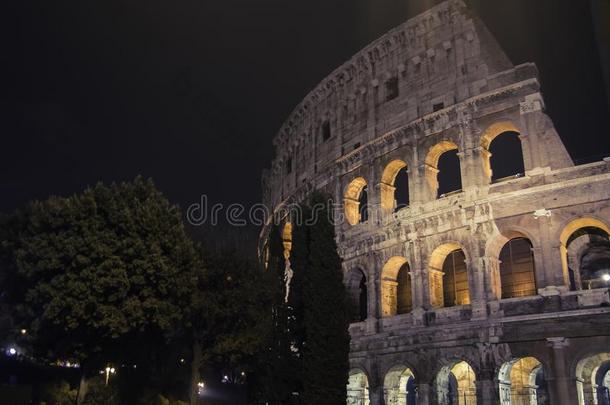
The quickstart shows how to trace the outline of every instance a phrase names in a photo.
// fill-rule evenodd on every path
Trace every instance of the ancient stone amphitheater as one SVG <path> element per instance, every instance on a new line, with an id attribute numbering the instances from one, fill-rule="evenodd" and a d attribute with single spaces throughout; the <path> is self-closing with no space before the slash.
<path id="1" fill-rule="evenodd" d="M 530 63 L 513 66 L 479 18 L 459 0 L 448 0 L 401 25 L 366 47 L 322 81 L 292 112 L 274 140 L 276 156 L 263 178 L 264 201 L 276 211 L 319 188 L 332 194 L 345 220 L 336 222 L 337 239 L 353 311 L 348 404 L 557 404 L 561 405 L 610 404 L 610 302 L 607 282 L 610 278 L 610 159 L 575 167 L 545 110 L 536 67 Z M 291 225 L 287 222 L 284 234 L 286 254 L 289 258 Z"/>

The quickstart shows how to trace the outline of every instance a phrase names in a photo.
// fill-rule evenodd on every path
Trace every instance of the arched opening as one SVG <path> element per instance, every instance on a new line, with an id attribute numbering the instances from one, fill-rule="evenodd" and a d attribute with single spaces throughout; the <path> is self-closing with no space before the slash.
<path id="1" fill-rule="evenodd" d="M 397 211 L 408 206 L 410 202 L 409 191 L 408 171 L 406 167 L 400 169 L 396 176 L 395 183 L 396 189 L 394 193 L 394 199 L 396 203 L 395 211 Z"/>
<path id="2" fill-rule="evenodd" d="M 535 357 L 523 357 L 503 364 L 501 368 L 498 376 L 501 405 L 549 405 L 549 398 L 542 364 Z"/>
<path id="3" fill-rule="evenodd" d="M 362 223 L 366 222 L 368 219 L 368 186 L 365 186 L 362 190 L 362 191 L 359 198 L 359 211 L 360 215 L 359 222 Z"/>
<path id="4" fill-rule="evenodd" d="M 512 131 L 508 131 L 500 134 L 492 140 L 489 149 L 489 153 L 491 177 L 491 182 L 499 182 L 508 179 L 522 177 L 525 171 L 523 157 L 521 141 L 519 138 L 519 133 Z"/>
<path id="5" fill-rule="evenodd" d="M 286 222 L 283 228 L 282 233 L 282 238 L 284 250 L 284 255 L 285 259 L 289 259 L 292 246 L 292 225 L 290 222 Z"/>
<path id="6" fill-rule="evenodd" d="M 560 236 L 562 261 L 565 283 L 569 285 L 571 290 L 603 288 L 607 287 L 610 280 L 610 230 L 607 225 L 600 221 L 592 218 L 581 218 L 571 222 L 565 227 Z"/>
<path id="7" fill-rule="evenodd" d="M 599 405 L 610 405 L 610 378 L 609 374 L 610 368 L 610 353 L 600 353 L 588 357 L 578 362 L 576 369 L 576 377 L 578 405 L 588 405 L 592 404 Z"/>
<path id="8" fill-rule="evenodd" d="M 349 377 L 347 387 L 347 398 L 346 405 L 370 405 L 369 396 L 369 386 L 368 379 L 365 373 L 360 370 L 355 369 L 349 372 Z"/>
<path id="9" fill-rule="evenodd" d="M 394 160 L 387 165 L 383 172 L 380 185 L 381 197 L 381 204 L 383 211 L 387 213 L 399 210 L 409 205 L 409 196 L 408 173 L 405 161 L 399 160 Z"/>
<path id="10" fill-rule="evenodd" d="M 428 272 L 429 272 L 430 305 L 434 308 L 447 307 L 470 304 L 470 298 L 468 282 L 468 273 L 464 253 L 460 246 L 456 243 L 447 243 L 435 249 L 431 256 Z"/>
<path id="11" fill-rule="evenodd" d="M 462 186 L 461 181 L 461 171 L 457 145 L 450 141 L 441 141 L 430 149 L 425 160 L 426 178 L 433 195 L 439 198 L 451 193 L 461 190 Z"/>
<path id="12" fill-rule="evenodd" d="M 517 237 L 509 240 L 503 247 L 499 255 L 500 265 L 501 289 L 501 298 L 510 298 L 536 295 L 537 291 L 535 277 L 535 268 L 534 259 L 531 242 L 527 238 L 521 237 Z"/>
<path id="13" fill-rule="evenodd" d="M 444 306 L 447 307 L 458 305 L 465 305 L 470 303 L 468 284 L 468 278 L 464 252 L 460 248 L 450 253 L 445 260 L 443 267 L 443 288 Z"/>
<path id="14" fill-rule="evenodd" d="M 368 205 L 367 184 L 363 177 L 358 177 L 351 182 L 347 187 L 344 196 L 344 206 L 346 218 L 349 224 L 354 225 L 368 220 Z"/>
<path id="15" fill-rule="evenodd" d="M 522 145 L 519 137 L 520 131 L 518 127 L 509 121 L 504 121 L 492 124 L 484 131 L 481 140 L 481 145 L 483 168 L 484 173 L 491 182 L 501 181 L 508 178 L 514 178 L 522 175 L 525 171 Z"/>
<path id="16" fill-rule="evenodd" d="M 368 297 L 366 276 L 362 270 L 356 268 L 349 271 L 346 280 L 346 287 L 350 311 L 350 318 L 352 322 L 360 322 L 366 320 L 368 313 Z"/>
<path id="17" fill-rule="evenodd" d="M 438 172 L 438 184 L 437 197 L 440 198 L 454 192 L 460 191 L 462 187 L 461 182 L 461 175 L 460 162 L 457 149 L 443 153 L 440 157 L 438 165 L 439 174 Z"/>
<path id="18" fill-rule="evenodd" d="M 412 304 L 411 275 L 409 265 L 407 261 L 404 257 L 394 256 L 387 261 L 382 270 L 381 290 L 382 300 L 382 316 L 386 317 L 409 312 L 412 310 Z"/>
<path id="19" fill-rule="evenodd" d="M 604 361 L 599 367 L 595 375 L 595 380 L 596 390 L 598 405 L 610 405 L 610 361 Z"/>
<path id="20" fill-rule="evenodd" d="M 476 377 L 474 371 L 470 365 L 466 361 L 461 361 L 451 366 L 444 366 L 436 377 L 436 388 L 435 392 L 438 405 L 477 405 L 476 388 Z"/>
<path id="21" fill-rule="evenodd" d="M 410 368 L 402 366 L 398 366 L 392 368 L 386 375 L 384 379 L 384 399 L 385 404 L 402 405 L 416 405 L 417 403 L 416 382 L 414 374 Z"/>
<path id="22" fill-rule="evenodd" d="M 406 263 L 398 270 L 397 281 L 397 314 L 409 313 L 412 309 L 412 300 L 411 277 L 410 269 L 408 263 Z"/>

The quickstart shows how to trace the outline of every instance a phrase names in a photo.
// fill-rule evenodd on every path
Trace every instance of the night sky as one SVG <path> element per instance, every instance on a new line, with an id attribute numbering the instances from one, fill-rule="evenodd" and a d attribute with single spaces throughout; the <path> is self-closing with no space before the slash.
<path id="1" fill-rule="evenodd" d="M 7 20 L 3 30 L 8 43 L 0 53 L 4 73 L 0 93 L 0 132 L 2 139 L 0 162 L 0 211 L 7 212 L 50 194 L 69 195 L 99 181 L 106 182 L 128 180 L 139 174 L 152 178 L 169 199 L 185 208 L 206 193 L 212 202 L 251 204 L 260 200 L 260 174 L 272 158 L 271 140 L 294 106 L 327 74 L 376 37 L 432 4 L 432 0 L 310 0 L 306 1 L 286 0 L 150 0 L 48 1 L 11 1 L 11 10 L 0 11 Z M 580 0 L 471 0 L 474 6 L 515 65 L 533 60 L 540 69 L 547 110 L 573 158 L 588 161 L 610 155 L 610 139 L 607 104 L 588 2 Z"/>

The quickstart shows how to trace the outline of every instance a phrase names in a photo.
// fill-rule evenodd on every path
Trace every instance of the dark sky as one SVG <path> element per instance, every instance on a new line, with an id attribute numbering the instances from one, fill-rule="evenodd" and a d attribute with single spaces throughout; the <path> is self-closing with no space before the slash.
<path id="1" fill-rule="evenodd" d="M 251 204 L 260 200 L 260 171 L 269 165 L 272 154 L 271 139 L 291 110 L 316 83 L 367 43 L 433 2 L 414 0 L 148 0 L 46 1 L 14 1 L 4 13 L 3 38 L 9 40 L 0 53 L 3 70 L 0 94 L 0 211 L 11 211 L 30 200 L 73 193 L 100 180 L 106 182 L 128 180 L 139 174 L 152 178 L 171 200 L 185 208 L 206 193 L 211 201 Z M 587 1 L 579 0 L 471 0 L 514 64 L 535 61 L 540 69 L 548 111 L 574 159 L 596 155 L 610 155 L 610 133 L 600 65 Z"/>

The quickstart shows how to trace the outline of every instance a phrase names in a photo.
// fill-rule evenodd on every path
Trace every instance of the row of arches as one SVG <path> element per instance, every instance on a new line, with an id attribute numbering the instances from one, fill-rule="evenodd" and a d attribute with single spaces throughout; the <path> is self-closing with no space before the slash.
<path id="1" fill-rule="evenodd" d="M 560 235 L 561 245 L 560 254 L 567 280 L 566 284 L 573 290 L 589 289 L 607 287 L 610 280 L 610 229 L 601 221 L 591 218 L 579 218 L 569 223 Z M 427 277 L 429 304 L 430 308 L 439 308 L 466 305 L 470 304 L 471 296 L 469 262 L 462 246 L 455 242 L 449 242 L 438 247 L 430 254 L 425 273 L 421 277 Z M 544 287 L 538 285 L 534 249 L 531 240 L 520 232 L 508 232 L 508 237 L 498 237 L 502 244 L 496 248 L 492 246 L 489 250 L 497 252 L 497 268 L 493 289 L 498 299 L 516 298 L 536 295 L 539 288 Z M 414 297 L 417 292 L 417 285 L 414 281 L 414 275 L 407 258 L 400 256 L 393 256 L 386 261 L 381 270 L 380 278 L 380 316 L 387 317 L 411 312 L 414 306 Z M 363 270 L 357 267 L 350 270 L 346 276 L 346 286 L 353 309 L 352 313 L 354 321 L 361 321 L 367 318 L 368 293 L 367 288 L 367 276 Z"/>
<path id="2" fill-rule="evenodd" d="M 458 360 L 440 368 L 431 386 L 432 392 L 426 394 L 419 392 L 419 382 L 413 369 L 403 365 L 392 367 L 385 375 L 383 381 L 383 391 L 384 405 L 419 405 L 421 395 L 430 395 L 438 405 L 477 405 L 477 373 L 467 361 Z M 497 372 L 495 380 L 497 384 L 497 400 L 500 405 L 550 405 L 547 369 L 535 356 L 525 356 L 513 359 L 501 365 Z M 598 353 L 580 360 L 577 364 L 575 372 L 575 381 L 578 405 L 610 405 L 610 353 Z M 350 370 L 347 388 L 347 405 L 370 405 L 369 380 L 365 372 L 359 369 Z"/>
<path id="3" fill-rule="evenodd" d="M 483 172 L 492 182 L 523 175 L 525 170 L 520 137 L 517 128 L 509 123 L 499 123 L 491 126 L 483 137 L 480 150 L 483 156 Z M 462 189 L 460 160 L 457 146 L 453 141 L 443 140 L 430 148 L 424 162 L 425 177 L 430 189 L 439 198 Z M 394 212 L 410 205 L 409 180 L 409 171 L 407 163 L 399 158 L 388 163 L 384 169 L 379 183 L 381 208 L 384 213 Z M 368 221 L 368 182 L 362 177 L 357 177 L 350 182 L 344 193 L 344 206 L 346 218 L 349 224 L 354 225 Z"/>
<path id="4" fill-rule="evenodd" d="M 430 305 L 433 308 L 449 307 L 470 304 L 470 294 L 468 268 L 464 251 L 458 243 L 447 243 L 435 249 L 431 256 L 428 268 L 428 278 Z M 534 261 L 531 242 L 526 237 L 517 237 L 507 241 L 500 253 L 500 268 L 501 298 L 513 298 L 537 294 Z M 406 257 L 394 256 L 387 261 L 381 270 L 381 315 L 385 317 L 408 313 L 413 309 L 414 284 L 412 280 L 413 275 Z M 360 321 L 366 319 L 367 298 L 368 300 L 366 277 L 362 269 L 352 269 L 347 278 L 347 288 L 354 307 L 355 321 Z"/>

